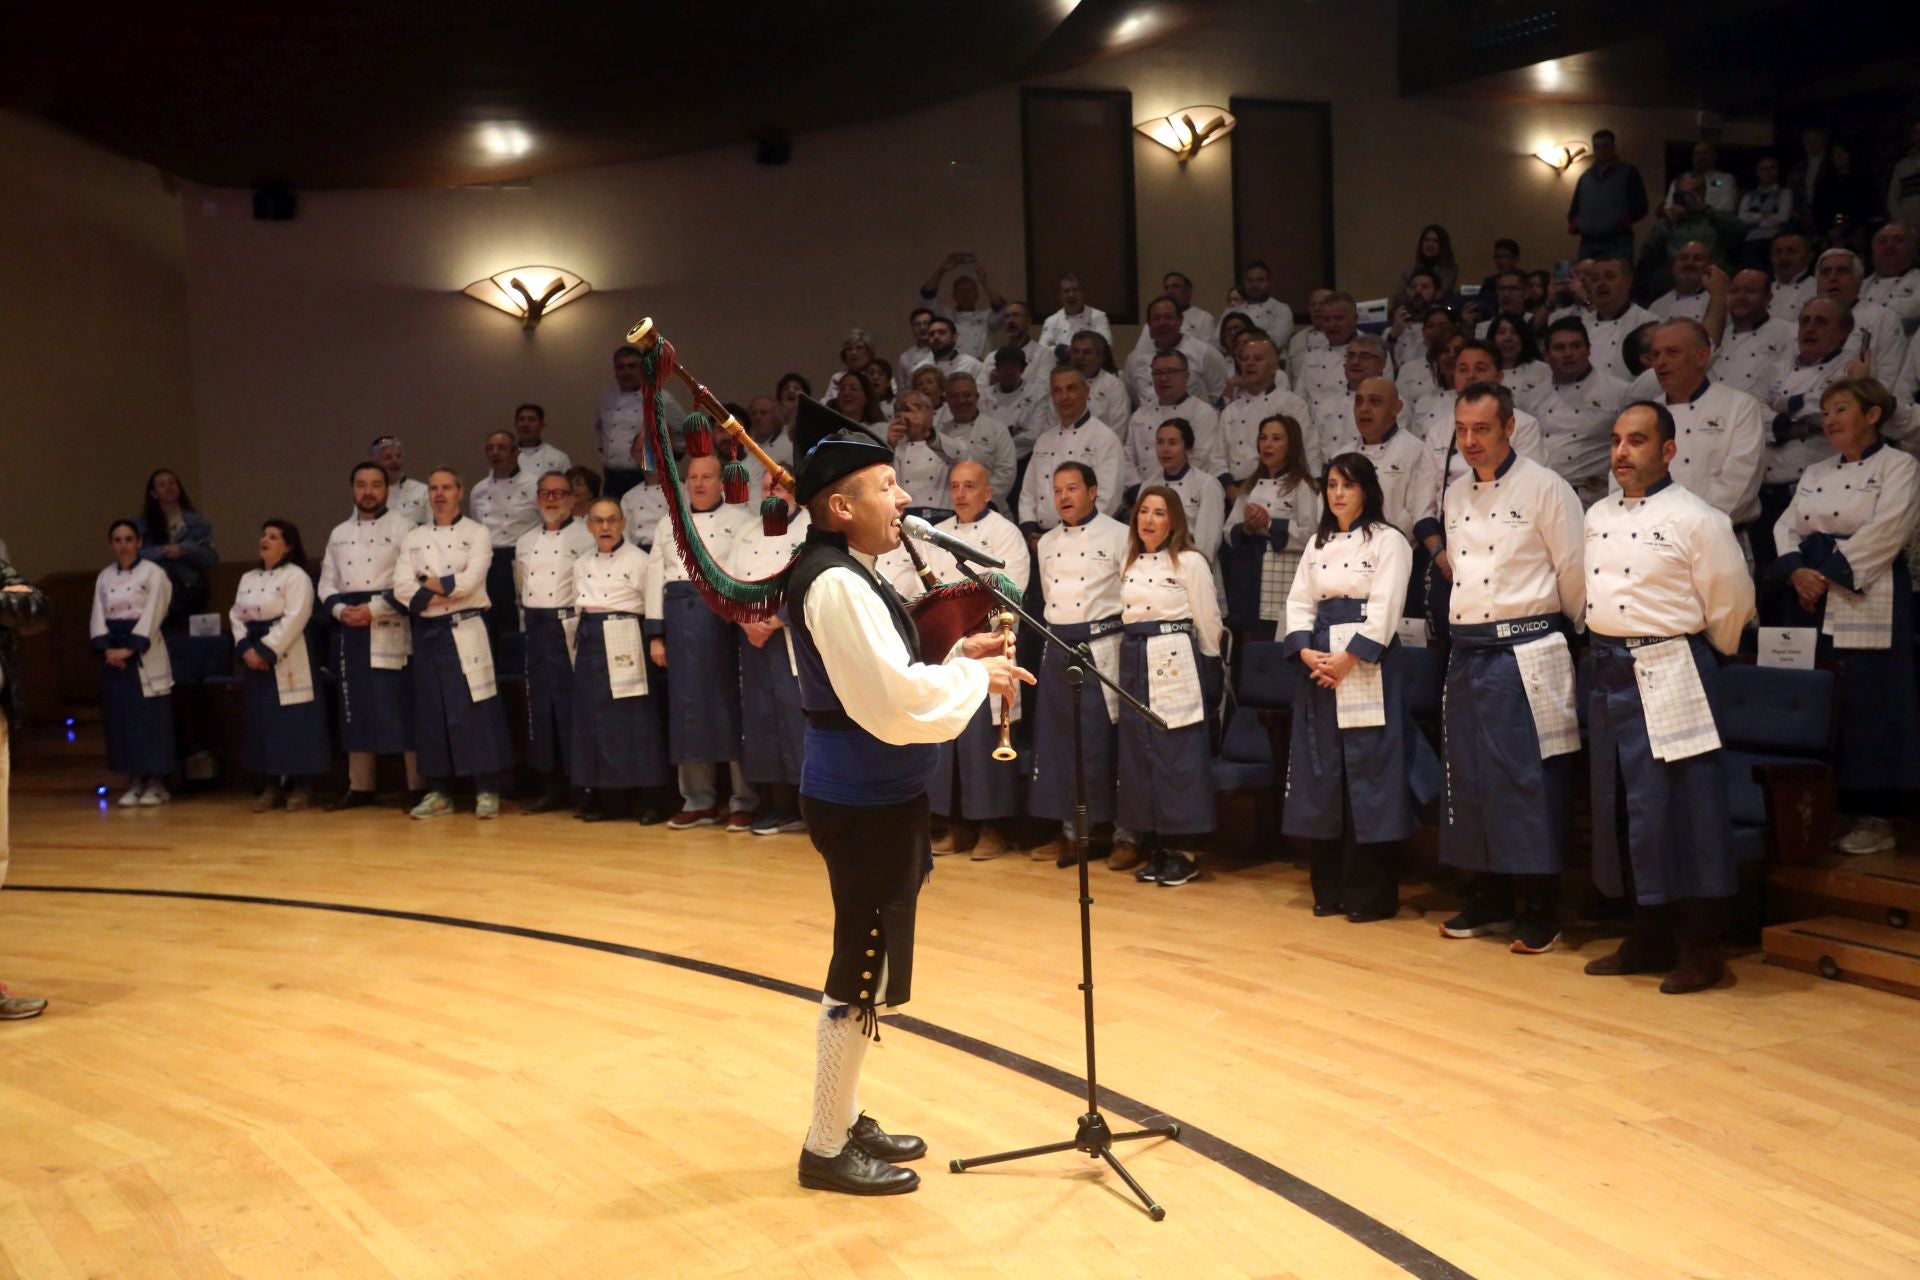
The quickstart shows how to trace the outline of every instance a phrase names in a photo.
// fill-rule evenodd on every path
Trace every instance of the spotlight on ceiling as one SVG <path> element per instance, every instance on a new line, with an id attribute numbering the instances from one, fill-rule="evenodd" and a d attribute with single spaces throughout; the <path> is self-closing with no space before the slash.
<path id="1" fill-rule="evenodd" d="M 467 286 L 463 291 L 468 296 L 521 319 L 523 329 L 535 329 L 546 314 L 590 293 L 591 285 L 574 272 L 548 266 L 524 266 L 500 272 Z"/>
<path id="2" fill-rule="evenodd" d="M 1225 109 L 1217 106 L 1202 105 L 1183 108 L 1164 116 L 1136 124 L 1136 131 L 1174 152 L 1180 164 L 1184 165 L 1201 149 L 1214 143 L 1232 131 L 1236 123 L 1235 117 Z"/>

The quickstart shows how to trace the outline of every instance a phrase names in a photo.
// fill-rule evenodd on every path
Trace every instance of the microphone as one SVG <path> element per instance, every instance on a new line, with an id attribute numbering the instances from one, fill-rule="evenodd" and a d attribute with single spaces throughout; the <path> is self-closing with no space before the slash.
<path id="1" fill-rule="evenodd" d="M 920 517 L 908 514 L 902 517 L 900 524 L 904 535 L 942 549 L 956 558 L 997 569 L 1005 567 L 1005 561 L 961 539 L 939 530 Z"/>

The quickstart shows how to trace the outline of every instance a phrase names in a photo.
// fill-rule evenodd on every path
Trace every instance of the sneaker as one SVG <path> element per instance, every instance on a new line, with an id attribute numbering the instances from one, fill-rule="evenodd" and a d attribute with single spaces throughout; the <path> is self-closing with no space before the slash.
<path id="1" fill-rule="evenodd" d="M 753 821 L 749 832 L 756 836 L 772 836 L 780 833 L 783 820 L 775 814 L 769 813 Z"/>
<path id="2" fill-rule="evenodd" d="M 284 799 L 284 792 L 278 784 L 269 784 L 258 792 L 251 806 L 251 811 L 256 814 L 270 811 L 279 805 Z"/>
<path id="3" fill-rule="evenodd" d="M 139 802 L 142 807 L 149 807 L 163 805 L 169 802 L 171 798 L 169 790 L 164 783 L 156 782 L 149 784 L 141 796 Z"/>
<path id="4" fill-rule="evenodd" d="M 1142 883 L 1156 883 L 1167 866 L 1167 850 L 1156 850 L 1135 872 L 1133 878 Z"/>
<path id="5" fill-rule="evenodd" d="M 729 813 L 723 825 L 725 832 L 729 834 L 745 834 L 750 833 L 755 823 L 752 814 L 744 812 L 736 811 Z"/>
<path id="6" fill-rule="evenodd" d="M 1192 880 L 1197 874 L 1197 858 L 1183 852 L 1171 850 L 1164 852 L 1164 860 L 1159 874 L 1156 878 L 1161 887 L 1178 887 Z"/>
<path id="7" fill-rule="evenodd" d="M 1836 847 L 1840 853 L 1854 856 L 1890 852 L 1896 847 L 1891 824 L 1886 818 L 1865 817 L 1858 820 L 1850 830 L 1837 842 Z"/>
<path id="8" fill-rule="evenodd" d="M 119 807 L 135 807 L 141 804 L 144 790 L 138 785 L 129 787 L 118 799 L 117 803 Z"/>
<path id="9" fill-rule="evenodd" d="M 1466 939 L 1488 936 L 1511 934 L 1514 930 L 1516 922 L 1512 917 L 1502 917 L 1495 913 L 1471 906 L 1440 925 L 1440 936 L 1452 939 Z"/>
<path id="10" fill-rule="evenodd" d="M 453 811 L 452 800 L 442 793 L 429 790 L 409 811 L 409 816 L 414 819 L 430 819 L 450 815 Z"/>
<path id="11" fill-rule="evenodd" d="M 684 809 L 674 815 L 667 823 L 669 830 L 679 831 L 700 827 L 716 825 L 720 820 L 715 809 L 709 808 L 700 810 Z"/>
<path id="12" fill-rule="evenodd" d="M 989 823 L 981 826 L 977 837 L 969 853 L 970 860 L 978 862 L 997 859 L 1007 852 L 1008 846 L 1005 838 L 996 824 Z"/>
<path id="13" fill-rule="evenodd" d="M 494 791 L 481 791 L 476 795 L 475 818 L 483 820 L 497 818 L 500 812 L 500 798 L 498 793 Z"/>
<path id="14" fill-rule="evenodd" d="M 1510 944 L 1510 951 L 1515 954 L 1526 955 L 1544 954 L 1553 950 L 1560 937 L 1560 932 L 1557 926 L 1549 922 L 1537 919 L 1523 918 L 1517 924 L 1514 937 Z"/>
<path id="15" fill-rule="evenodd" d="M 32 1018 L 41 1014 L 48 1005 L 45 998 L 22 997 L 11 994 L 5 984 L 0 984 L 0 1020 L 22 1020 Z"/>

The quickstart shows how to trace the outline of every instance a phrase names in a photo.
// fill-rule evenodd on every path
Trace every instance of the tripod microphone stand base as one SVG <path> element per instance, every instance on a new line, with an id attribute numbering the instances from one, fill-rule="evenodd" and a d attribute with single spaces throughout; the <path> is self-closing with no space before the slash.
<path id="1" fill-rule="evenodd" d="M 1111 1149 L 1114 1143 L 1159 1137 L 1177 1139 L 1181 1130 L 1177 1124 L 1116 1134 L 1110 1130 L 1103 1116 L 1096 1110 L 1080 1117 L 1074 1138 L 1066 1141 L 968 1159 L 953 1159 L 949 1166 L 951 1173 L 961 1173 L 971 1168 L 1067 1151 L 1078 1151 L 1103 1160 L 1114 1170 L 1145 1207 L 1151 1219 L 1156 1222 L 1164 1219 L 1165 1211 L 1127 1170 Z"/>

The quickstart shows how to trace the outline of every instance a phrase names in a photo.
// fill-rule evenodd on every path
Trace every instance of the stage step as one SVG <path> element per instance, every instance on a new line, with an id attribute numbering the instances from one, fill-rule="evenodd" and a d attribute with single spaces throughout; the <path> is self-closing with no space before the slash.
<path id="1" fill-rule="evenodd" d="M 1840 915 L 1899 928 L 1920 927 L 1920 859 L 1910 855 L 1886 854 L 1860 857 L 1830 856 L 1816 863 L 1768 867 L 1770 913 L 1777 919 L 1825 915 Z"/>
<path id="2" fill-rule="evenodd" d="M 1920 932 L 1867 922 L 1847 916 L 1828 916 L 1768 927 L 1763 930 L 1763 946 L 1766 962 L 1832 979 L 1846 981 L 1909 997 L 1920 997 Z"/>

